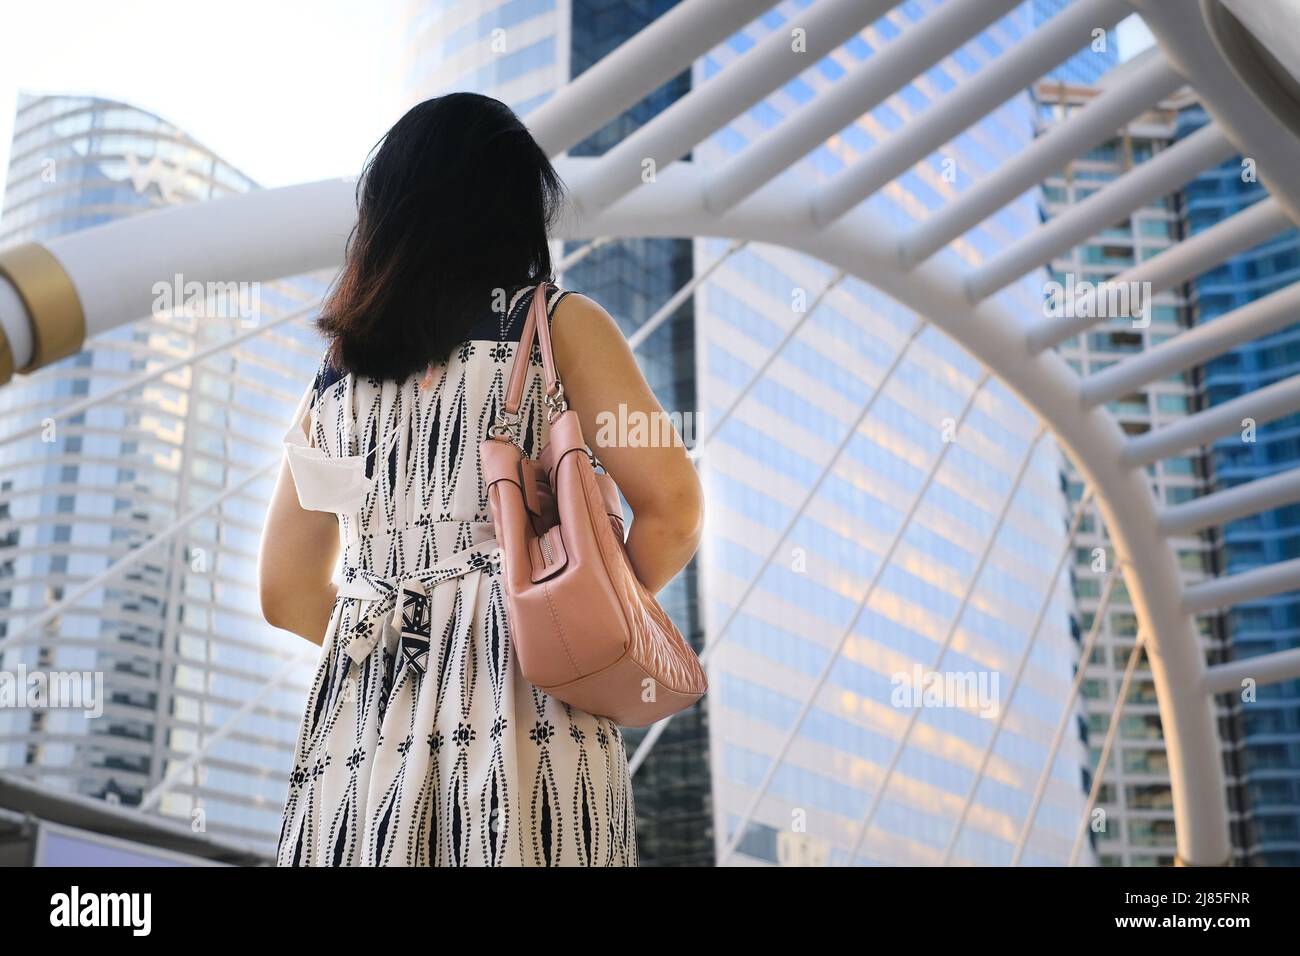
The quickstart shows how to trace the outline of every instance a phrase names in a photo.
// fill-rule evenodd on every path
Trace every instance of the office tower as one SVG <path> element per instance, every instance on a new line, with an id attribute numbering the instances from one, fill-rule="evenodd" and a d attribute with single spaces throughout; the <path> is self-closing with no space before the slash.
<path id="1" fill-rule="evenodd" d="M 407 100 L 412 104 L 425 98 L 451 91 L 479 92 L 499 98 L 522 117 L 527 115 L 569 79 L 570 33 L 570 0 L 470 0 L 453 4 L 442 0 L 407 0 L 403 30 L 406 42 L 402 81 Z"/>
<path id="2" fill-rule="evenodd" d="M 432 1 L 410 4 L 407 94 L 411 101 L 453 90 L 471 90 L 499 97 L 524 118 L 556 88 L 579 74 L 676 4 L 677 0 L 657 0 L 636 6 L 609 0 L 571 0 L 567 2 L 446 5 Z M 713 857 L 709 796 L 707 700 L 672 722 L 634 777 L 640 858 L 643 865 L 708 865 Z M 605 243 L 560 277 L 561 284 L 590 296 L 610 312 L 628 335 L 634 334 L 693 275 L 693 242 L 689 239 L 627 239 Z M 664 407 L 691 422 L 696 409 L 693 303 L 689 300 L 637 350 L 644 372 Z M 571 156 L 598 156 L 691 90 L 690 74 L 685 72 L 571 149 Z M 686 637 L 699 649 L 703 640 L 698 601 L 699 573 L 696 561 L 658 596 Z M 627 729 L 623 733 L 630 753 L 641 743 L 645 731 Z M 586 243 L 565 243 L 561 254 L 571 254 Z"/>
<path id="3" fill-rule="evenodd" d="M 1246 811 L 1246 821 L 1234 829 L 1234 837 L 1251 865 L 1300 866 L 1300 680 L 1291 680 L 1228 696 L 1224 702 L 1236 711 L 1240 738 L 1240 774 L 1245 791 L 1229 808 Z M 1300 280 L 1300 232 L 1291 227 L 1195 279 L 1189 290 L 1195 323 L 1207 323 Z M 1300 324 L 1227 352 L 1202 370 L 1206 405 L 1214 406 L 1278 382 L 1300 370 Z M 1240 434 L 1217 440 L 1210 449 L 1216 488 L 1228 488 L 1294 468 L 1300 458 L 1296 435 L 1300 419 L 1292 415 L 1269 422 L 1243 422 Z M 1222 530 L 1222 574 L 1235 574 L 1273 562 L 1291 560 L 1300 554 L 1300 508 L 1290 505 L 1229 523 Z M 1185 189 L 1186 233 L 1194 236 L 1265 198 L 1252 157 L 1237 156 L 1195 178 Z M 1296 647 L 1300 633 L 1300 599 L 1295 592 L 1240 603 L 1228 613 L 1232 657 L 1241 659 Z M 1192 104 L 1178 113 L 1176 137 L 1182 140 L 1208 122 L 1204 108 Z"/>
<path id="4" fill-rule="evenodd" d="M 1041 769 L 1051 770 L 1022 861 L 1039 864 L 1066 863 L 1082 819 L 1084 750 L 1071 710 L 1063 749 L 1047 759 L 1078 651 L 1069 631 L 1068 577 L 1050 575 L 1067 543 L 1057 449 L 1020 402 L 945 337 L 930 328 L 906 345 L 918 317 L 859 281 L 837 279 L 825 265 L 778 248 L 753 243 L 729 255 L 695 296 L 701 432 L 718 431 L 701 455 L 710 509 L 702 565 L 707 634 L 722 642 L 711 661 L 710 728 L 718 853 L 728 863 L 914 864 L 1011 862 Z M 1033 135 L 1033 105 L 1026 90 L 865 200 L 887 229 L 908 230 L 1024 148 Z M 872 156 L 903 124 L 979 74 L 1034 28 L 1024 4 L 811 152 L 787 175 L 822 182 Z M 715 165 L 781 131 L 781 124 L 936 12 L 938 3 L 903 3 L 727 126 L 693 153 L 692 162 Z M 941 255 L 958 267 L 977 266 L 1037 223 L 1036 203 L 1026 195 Z M 808 4 L 783 4 L 695 63 L 694 85 L 700 87 L 772 32 L 793 32 Z M 926 703 L 910 733 L 912 675 L 919 669 L 924 679 L 997 681 L 995 708 L 952 693 Z M 1042 283 L 1027 279 L 998 294 L 1000 301 L 1031 321 L 1041 312 Z M 729 250 L 723 239 L 697 242 L 697 269 L 709 267 Z M 857 436 L 834 453 L 880 388 Z M 948 453 L 927 489 L 926 477 L 944 447 Z M 1010 689 L 1021 660 L 1025 675 L 1013 697 Z M 882 386 L 895 354 L 907 354 Z M 979 774 L 983 751 L 992 746 L 986 774 Z"/>
<path id="5" fill-rule="evenodd" d="M 90 340 L 83 351 L 4 388 L 0 403 L 7 434 L 209 347 L 214 353 L 0 446 L 0 666 L 11 672 L 92 672 L 103 676 L 104 716 L 87 718 L 80 709 L 0 709 L 0 772 L 21 775 L 50 788 L 136 806 L 171 773 L 177 775 L 156 809 L 228 841 L 267 851 L 278 837 L 280 810 L 311 664 L 302 639 L 271 629 L 260 616 L 255 569 L 265 503 L 281 454 L 280 437 L 319 360 L 322 345 L 303 319 L 274 324 L 324 289 L 319 278 L 258 285 L 233 281 L 228 289 L 186 289 L 184 276 L 158 276 L 155 314 Z M 0 246 L 51 238 L 174 203 L 204 201 L 256 189 L 256 184 L 176 126 L 132 105 L 92 97 L 23 95 L 19 102 L 0 233 Z M 69 596 L 187 515 L 191 520 L 31 634 L 32 616 Z M 249 336 L 231 348 L 214 348 L 239 336 Z M 238 485 L 217 507 L 205 507 Z"/>
<path id="6" fill-rule="evenodd" d="M 1148 662 L 1143 655 L 1138 665 L 1098 801 L 1107 825 L 1094 833 L 1102 865 L 1174 865 L 1176 854 L 1173 806 L 1163 734 Z M 1052 262 L 1049 277 L 1052 282 L 1103 289 L 1125 271 L 1173 246 L 1186 232 L 1183 184 L 1170 182 L 1170 192 Z M 1043 214 L 1050 219 L 1173 144 L 1186 95 L 1179 94 L 1158 104 L 1043 183 Z M 1116 316 L 1060 344 L 1059 350 L 1080 374 L 1088 375 L 1171 338 L 1194 323 L 1185 287 L 1180 286 L 1154 294 L 1145 319 Z M 1118 692 L 1137 634 L 1137 618 L 1123 582 L 1118 580 L 1103 614 L 1095 647 L 1089 656 L 1083 693 L 1092 753 L 1090 766 L 1096 766 Z M 1157 382 L 1109 405 L 1127 434 L 1136 435 L 1165 426 L 1203 407 L 1199 369 Z M 1080 633 L 1087 634 L 1094 625 L 1114 551 L 1093 507 L 1078 537 L 1074 574 Z M 1213 490 L 1213 466 L 1200 449 L 1147 466 L 1153 489 L 1162 504 L 1177 505 Z M 1122 68 L 1093 86 L 1046 80 L 1035 88 L 1041 134 L 1066 120 L 1122 74 Z M 1186 584 L 1215 576 L 1220 564 L 1219 550 L 1212 534 L 1189 534 L 1175 541 Z M 1206 654 L 1213 663 L 1223 659 L 1226 648 L 1223 616 L 1216 613 L 1199 618 Z M 1220 719 L 1230 791 L 1236 786 L 1231 706 L 1222 708 Z M 1079 500 L 1084 486 L 1072 463 L 1066 462 L 1071 500 Z M 1100 548 L 1108 560 L 1097 561 Z"/>

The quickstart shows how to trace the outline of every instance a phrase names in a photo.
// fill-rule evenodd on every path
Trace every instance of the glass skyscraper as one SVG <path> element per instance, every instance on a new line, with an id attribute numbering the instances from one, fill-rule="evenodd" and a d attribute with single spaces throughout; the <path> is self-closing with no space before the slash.
<path id="1" fill-rule="evenodd" d="M 10 385 L 0 393 L 0 414 L 14 431 L 182 357 L 254 331 L 247 340 L 42 428 L 41 434 L 0 445 L 0 667 L 9 672 L 94 672 L 103 676 L 104 712 L 98 719 L 70 709 L 0 709 L 0 769 L 54 788 L 135 806 L 174 771 L 156 810 L 230 842 L 269 851 L 278 836 L 281 803 L 311 666 L 300 638 L 272 629 L 262 619 L 256 589 L 256 555 L 274 470 L 213 507 L 31 635 L 29 620 L 185 516 L 281 457 L 280 437 L 319 361 L 322 345 L 305 320 L 256 331 L 324 290 L 319 277 L 245 287 L 237 310 L 186 309 L 185 277 L 159 276 L 155 314 L 91 339 L 83 351 Z M 0 230 L 0 245 L 48 239 L 174 203 L 204 201 L 255 189 L 255 183 L 171 123 L 131 105 L 90 97 L 24 95 L 19 102 Z"/>
<path id="2" fill-rule="evenodd" d="M 951 860 L 985 864 L 1009 863 L 1072 676 L 1077 650 L 1068 625 L 1072 603 L 1067 575 L 1046 580 L 1066 542 L 1059 453 L 1022 404 L 995 381 L 982 385 L 979 365 L 933 328 L 922 331 L 838 460 L 830 458 L 919 317 L 862 283 L 848 279 L 833 287 L 728 419 L 702 457 L 710 513 L 702 564 L 708 634 L 735 616 L 711 662 L 710 716 L 716 836 L 720 857 L 734 838 L 738 853 L 726 862 L 864 864 L 941 863 L 964 815 Z M 708 433 L 811 301 L 834 277 L 824 264 L 775 247 L 750 244 L 720 267 L 695 298 L 702 431 Z M 1033 135 L 1034 108 L 1026 90 L 866 201 L 887 229 L 907 230 L 1025 147 Z M 1034 14 L 1023 5 L 806 156 L 788 176 L 819 183 L 871 157 L 872 148 L 989 64 L 1035 27 Z M 695 152 L 694 163 L 721 164 L 937 10 L 936 3 L 904 3 L 738 118 Z M 1082 816 L 1083 743 L 1071 732 L 1052 767 L 1023 861 L 1040 864 L 1065 863 Z M 892 774 L 885 773 L 911 712 L 893 693 L 918 669 L 930 669 L 958 613 L 951 648 L 932 671 L 943 678 L 977 677 L 996 686 L 997 706 L 983 711 L 968 700 L 924 707 Z M 961 268 L 975 266 L 1036 225 L 1039 211 L 1028 195 L 941 254 Z M 790 30 L 809 3 L 785 3 L 696 62 L 695 84 L 703 84 L 770 32 Z M 1041 311 L 1041 283 L 1026 278 L 998 295 L 1003 303 L 1027 318 Z M 945 442 L 949 453 L 900 538 L 903 519 Z M 697 268 L 721 255 L 725 242 L 697 242 Z M 995 545 L 964 606 L 962 599 L 990 534 Z M 820 492 L 800 515 L 800 498 L 828 470 Z M 858 840 L 873 797 L 886 787 L 863 840 Z M 812 707 L 783 755 L 782 748 L 810 696 Z M 1025 678 L 1011 697 L 1012 675 L 1026 654 Z M 976 783 L 982 752 L 992 744 L 987 773 Z M 896 542 L 891 560 L 868 593 L 879 564 Z M 740 608 L 733 605 L 757 575 L 757 587 Z M 995 521 L 1006 496 L 1012 500 L 1005 523 Z M 1027 457 L 1026 477 L 1016 486 L 1017 463 Z"/>
<path id="3" fill-rule="evenodd" d="M 1300 679 L 1259 686 L 1256 699 L 1240 701 L 1242 768 L 1249 814 L 1247 857 L 1252 864 L 1300 866 Z M 1300 231 L 1290 229 L 1196 278 L 1191 288 L 1197 323 L 1207 322 L 1300 280 Z M 1282 380 L 1300 370 L 1300 328 L 1299 324 L 1249 343 L 1212 360 L 1204 369 L 1204 389 L 1209 405 L 1217 405 Z M 1215 441 L 1211 449 L 1217 488 L 1229 488 L 1295 467 L 1300 456 L 1300 416 L 1293 415 L 1251 428 L 1244 421 L 1242 433 Z M 1234 574 L 1300 556 L 1300 506 L 1290 505 L 1229 523 L 1222 529 L 1223 573 Z M 1266 197 L 1249 161 L 1236 157 L 1198 176 L 1186 189 L 1188 233 L 1197 234 Z M 1300 594 L 1290 593 L 1244 602 L 1231 609 L 1229 623 L 1234 656 L 1244 659 L 1300 645 Z M 1195 105 L 1179 113 L 1179 139 L 1203 127 L 1209 121 L 1203 108 Z"/>
<path id="4" fill-rule="evenodd" d="M 485 93 L 500 99 L 522 117 L 535 108 L 568 80 L 571 22 L 567 0 L 407 0 L 404 29 L 407 51 L 403 67 L 403 87 L 412 103 L 436 94 L 459 90 Z"/>

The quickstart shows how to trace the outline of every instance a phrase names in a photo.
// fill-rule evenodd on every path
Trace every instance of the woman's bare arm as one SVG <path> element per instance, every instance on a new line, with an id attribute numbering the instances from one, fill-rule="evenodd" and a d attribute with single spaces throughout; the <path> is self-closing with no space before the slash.
<path id="1" fill-rule="evenodd" d="M 570 406 L 578 413 L 584 436 L 618 484 L 633 513 L 626 547 L 634 572 L 650 592 L 658 592 L 690 561 L 699 544 L 703 518 L 703 495 L 697 473 L 677 432 L 645 380 L 625 338 L 614 319 L 596 302 L 572 292 L 558 303 L 551 327 L 556 361 Z M 639 421 L 641 436 L 672 436 L 676 441 L 632 441 Z M 629 429 L 609 428 L 621 418 L 634 427 Z"/>
<path id="2" fill-rule="evenodd" d="M 283 462 L 266 519 L 259 552 L 258 572 L 261 609 L 266 620 L 275 627 L 290 631 L 318 644 L 322 643 L 338 590 L 331 577 L 339 555 L 338 519 L 334 513 L 304 510 L 299 503 L 295 484 L 288 463 Z"/>

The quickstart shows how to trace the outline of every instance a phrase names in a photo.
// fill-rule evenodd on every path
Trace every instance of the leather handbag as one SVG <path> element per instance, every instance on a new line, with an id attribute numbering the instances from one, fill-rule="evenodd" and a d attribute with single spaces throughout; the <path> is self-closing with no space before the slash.
<path id="1" fill-rule="evenodd" d="M 652 594 L 636 579 L 625 550 L 623 513 L 618 488 L 586 445 L 576 411 L 569 409 L 555 366 L 546 311 L 547 281 L 537 285 L 515 355 L 503 407 L 480 446 L 480 459 L 499 546 L 511 636 L 523 677 L 546 693 L 577 708 L 627 726 L 645 726 L 692 705 L 706 692 L 707 680 L 697 656 Z M 535 336 L 540 345 L 550 438 L 535 460 L 527 456 L 519 443 L 520 407 Z"/>

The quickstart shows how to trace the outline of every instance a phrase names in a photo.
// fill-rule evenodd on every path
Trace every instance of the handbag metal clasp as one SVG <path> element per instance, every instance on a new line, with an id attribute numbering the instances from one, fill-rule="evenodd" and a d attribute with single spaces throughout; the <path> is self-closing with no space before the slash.
<path id="1" fill-rule="evenodd" d="M 489 429 L 489 436 L 494 439 L 507 441 L 518 446 L 521 417 L 519 412 L 512 413 L 503 409 L 498 412 L 492 425 Z"/>
<path id="2" fill-rule="evenodd" d="M 547 419 L 548 423 L 552 423 L 557 416 L 568 410 L 568 405 L 567 400 L 564 395 L 564 388 L 562 383 L 556 380 L 556 391 L 554 395 L 546 394 L 545 401 L 547 408 Z"/>

